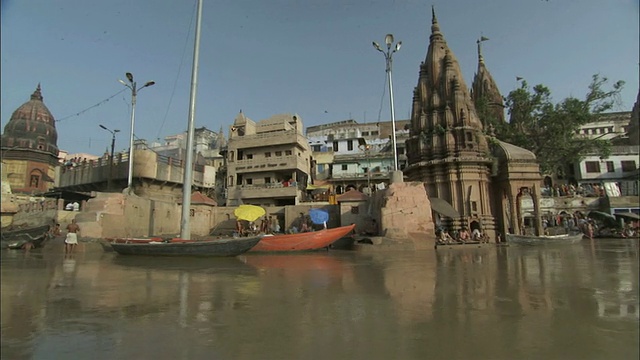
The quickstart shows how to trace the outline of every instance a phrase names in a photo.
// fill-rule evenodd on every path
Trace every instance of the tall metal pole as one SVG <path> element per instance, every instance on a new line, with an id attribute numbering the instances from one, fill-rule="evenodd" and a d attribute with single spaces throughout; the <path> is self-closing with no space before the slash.
<path id="1" fill-rule="evenodd" d="M 137 93 L 136 86 L 136 82 L 132 82 L 132 86 L 130 88 L 132 92 L 132 98 L 131 102 L 132 106 L 131 112 L 130 129 L 129 154 L 128 163 L 128 174 L 127 187 L 124 191 L 128 194 L 133 194 L 133 187 L 132 183 L 133 177 L 133 170 L 134 148 L 134 133 L 135 113 L 136 99 Z"/>
<path id="2" fill-rule="evenodd" d="M 394 98 L 393 94 L 392 73 L 392 57 L 390 53 L 387 59 L 387 70 L 386 70 L 388 78 L 390 98 L 390 106 L 392 129 L 392 141 L 393 149 L 394 167 L 394 171 L 398 171 L 398 159 L 397 155 L 396 134 L 395 114 L 394 109 Z"/>
<path id="3" fill-rule="evenodd" d="M 186 149 L 186 156 L 184 172 L 181 229 L 180 237 L 184 239 L 190 239 L 191 235 L 190 228 L 190 214 L 191 194 L 193 173 L 194 131 L 195 103 L 196 98 L 199 57 L 199 52 L 202 12 L 202 6 L 203 0 L 198 0 L 195 37 L 194 46 L 192 71 L 191 84 L 189 114 Z"/>

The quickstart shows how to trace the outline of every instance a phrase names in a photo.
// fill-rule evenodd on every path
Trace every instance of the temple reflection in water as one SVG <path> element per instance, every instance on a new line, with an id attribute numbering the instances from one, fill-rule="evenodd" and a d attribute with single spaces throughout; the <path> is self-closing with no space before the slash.
<path id="1" fill-rule="evenodd" d="M 615 241 L 556 248 L 512 247 L 444 251 L 359 253 L 335 252 L 293 255 L 249 255 L 227 259 L 135 259 L 103 253 L 79 253 L 67 258 L 60 252 L 2 252 L 2 355 L 11 358 L 98 354 L 98 357 L 167 356 L 205 357 L 213 352 L 225 358 L 259 358 L 266 353 L 275 358 L 314 357 L 321 353 L 334 358 L 394 357 L 419 358 L 433 354 L 469 358 L 510 358 L 527 355 L 596 355 L 605 350 L 623 356 L 638 354 L 638 339 L 638 242 Z M 558 342 L 558 338 L 574 338 L 574 345 Z"/>

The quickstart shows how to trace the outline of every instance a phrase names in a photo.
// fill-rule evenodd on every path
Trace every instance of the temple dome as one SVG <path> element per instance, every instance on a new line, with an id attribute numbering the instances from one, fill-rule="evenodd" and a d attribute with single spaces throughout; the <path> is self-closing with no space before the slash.
<path id="1" fill-rule="evenodd" d="M 40 84 L 39 84 L 29 100 L 23 104 L 14 111 L 2 134 L 2 147 L 41 151 L 51 154 L 56 157 L 58 156 L 57 137 L 57 132 L 55 128 L 55 119 L 43 102 Z"/>
<path id="2" fill-rule="evenodd" d="M 497 156 L 500 158 L 509 161 L 536 161 L 536 155 L 532 152 L 528 150 L 509 143 L 504 142 L 496 139 L 497 148 L 496 146 Z"/>

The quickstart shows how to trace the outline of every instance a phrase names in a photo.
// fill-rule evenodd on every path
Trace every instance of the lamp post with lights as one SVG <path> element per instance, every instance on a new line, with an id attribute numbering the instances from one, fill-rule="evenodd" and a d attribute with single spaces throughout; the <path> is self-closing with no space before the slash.
<path id="1" fill-rule="evenodd" d="M 401 40 L 394 45 L 394 38 L 392 34 L 387 34 L 385 37 L 386 51 L 382 49 L 378 43 L 374 41 L 373 44 L 374 48 L 379 51 L 384 55 L 386 63 L 386 71 L 388 79 L 390 98 L 390 106 L 392 129 L 392 140 L 394 163 L 394 172 L 398 172 L 398 161 L 396 143 L 396 129 L 395 122 L 394 101 L 392 79 L 392 67 L 393 53 L 397 52 L 400 48 L 402 43 Z"/>
<path id="2" fill-rule="evenodd" d="M 133 178 L 134 137 L 135 110 L 137 93 L 143 88 L 151 86 L 156 83 L 153 81 L 149 81 L 145 83 L 141 88 L 137 88 L 137 84 L 134 80 L 132 73 L 127 72 L 126 76 L 128 83 L 124 81 L 119 79 L 118 81 L 122 84 L 127 87 L 131 90 L 132 95 L 131 106 L 132 104 L 131 113 L 130 136 L 129 147 L 129 153 L 128 178 L 127 187 L 124 191 L 128 194 L 133 194 L 133 186 L 132 182 Z"/>
<path id="3" fill-rule="evenodd" d="M 112 135 L 111 147 L 111 151 L 109 165 L 109 173 L 107 186 L 107 190 L 110 190 L 112 186 L 113 170 L 114 153 L 115 141 L 116 133 L 120 132 L 121 131 L 117 129 L 111 130 L 103 125 L 100 124 L 99 127 L 111 133 Z"/>

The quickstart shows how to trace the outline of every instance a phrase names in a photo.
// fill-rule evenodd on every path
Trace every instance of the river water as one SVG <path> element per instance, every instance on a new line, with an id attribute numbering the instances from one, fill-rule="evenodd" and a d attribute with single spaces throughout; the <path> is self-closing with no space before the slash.
<path id="1" fill-rule="evenodd" d="M 339 251 L 286 255 L 245 255 L 235 258 L 186 259 L 125 257 L 96 250 L 65 256 L 60 245 L 28 252 L 5 250 L 1 256 L 1 359 L 608 359 L 639 359 L 638 241 L 610 239 L 556 247 L 501 247 L 413 252 L 359 252 Z"/>

